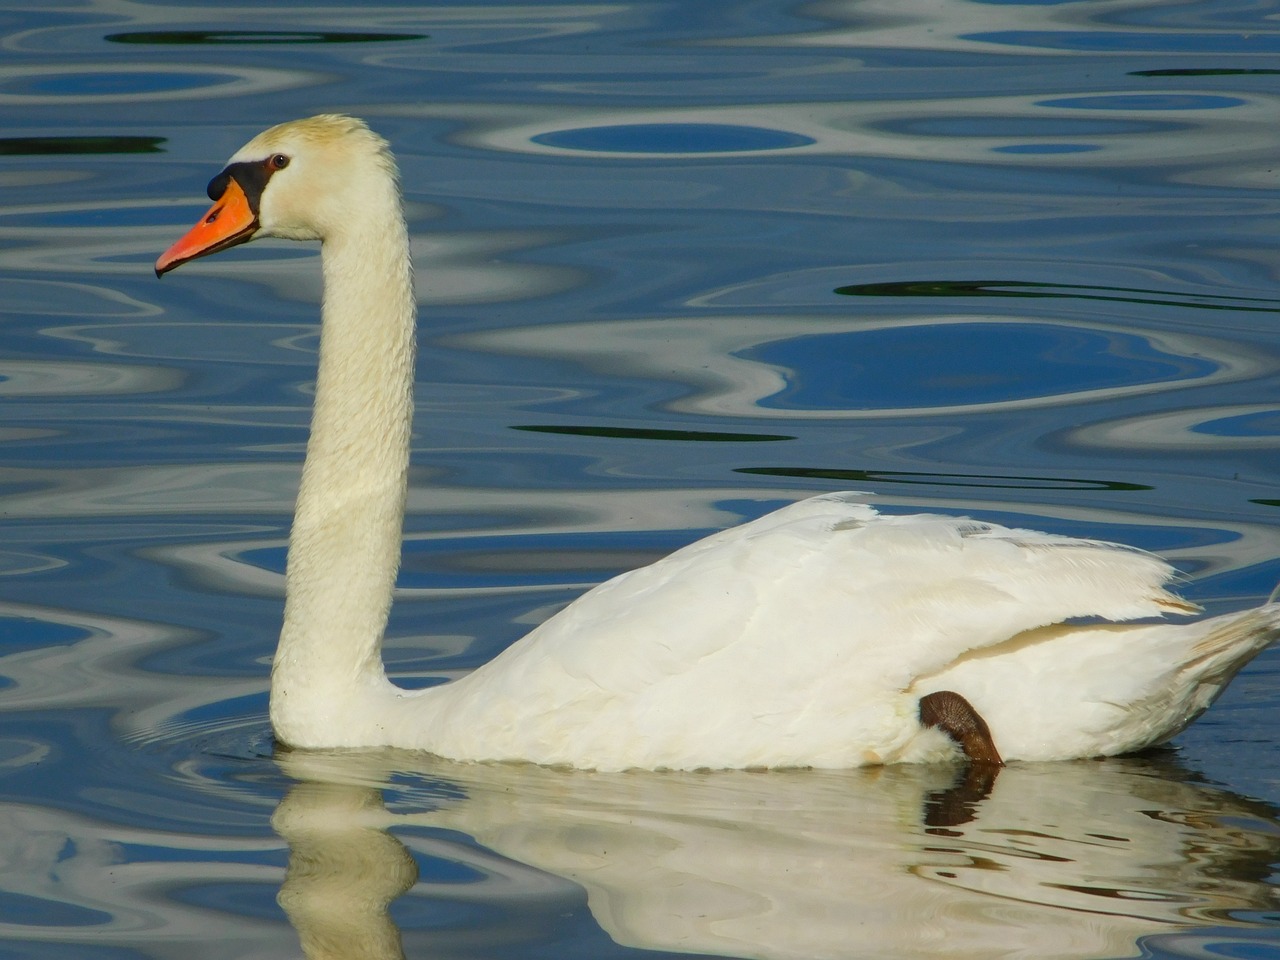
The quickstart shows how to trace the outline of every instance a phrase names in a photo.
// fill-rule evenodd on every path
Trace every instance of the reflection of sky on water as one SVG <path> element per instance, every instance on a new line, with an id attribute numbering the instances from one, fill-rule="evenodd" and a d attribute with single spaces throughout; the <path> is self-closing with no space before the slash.
<path id="1" fill-rule="evenodd" d="M 677 410 L 730 416 L 832 419 L 918 416 L 922 414 L 982 413 L 1124 397 L 1255 378 L 1268 367 L 1249 346 L 1183 334 L 1149 334 L 1141 337 L 1098 323 L 1053 323 L 986 317 L 780 317 L 721 316 L 583 323 L 487 332 L 462 338 L 461 344 L 489 350 L 565 358 L 597 371 L 652 380 L 671 380 L 688 389 L 670 404 Z M 913 370 L 912 380 L 902 381 L 903 362 Z"/>
<path id="2" fill-rule="evenodd" d="M 275 900 L 290 847 L 340 853 L 319 903 L 350 902 L 350 870 L 389 852 L 380 897 L 421 878 L 392 908 L 410 954 L 658 956 L 685 949 L 736 956 L 834 955 L 853 942 L 879 955 L 922 955 L 916 914 L 951 904 L 953 940 L 987 957 L 995 934 L 1040 956 L 1280 956 L 1270 910 L 1276 822 L 1275 802 L 1276 651 L 1257 660 L 1163 762 L 1011 770 L 986 794 L 955 795 L 939 772 L 604 782 L 544 772 L 423 769 L 396 758 L 282 771 L 269 757 L 264 691 L 280 613 L 284 545 L 309 413 L 320 275 L 314 247 L 267 241 L 153 280 L 154 255 L 206 208 L 203 185 L 226 157 L 267 122 L 332 108 L 363 114 L 393 140 L 403 168 L 424 319 L 405 561 L 387 647 L 393 670 L 411 686 L 440 681 L 482 662 L 592 582 L 809 492 L 852 486 L 891 510 L 943 509 L 1165 551 L 1192 578 L 1186 592 L 1217 611 L 1258 602 L 1280 578 L 1276 450 L 1276 29 L 1261 8 L 1223 3 L 984 3 L 965 0 L 825 0 L 813 4 L 376 6 L 142 4 L 94 0 L 71 12 L 18 11 L 0 30 L 0 402 L 0 937 L 21 956 L 282 955 L 298 943 Z M 294 884 L 283 899 L 306 938 L 308 890 Z M 286 803 L 267 824 L 292 775 L 315 780 Z M 355 817 L 317 835 L 330 801 Z M 944 827 L 926 821 L 944 809 L 975 818 Z"/>
<path id="3" fill-rule="evenodd" d="M 530 141 L 535 144 L 601 153 L 628 153 L 681 155 L 707 153 L 733 153 L 779 149 L 809 145 L 813 141 L 808 137 L 757 127 L 722 124 L 656 123 L 590 127 L 534 135 Z"/>

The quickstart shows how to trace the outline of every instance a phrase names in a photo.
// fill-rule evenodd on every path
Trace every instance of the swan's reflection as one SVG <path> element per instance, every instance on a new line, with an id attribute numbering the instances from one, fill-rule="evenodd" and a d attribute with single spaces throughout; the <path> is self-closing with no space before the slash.
<path id="1" fill-rule="evenodd" d="M 307 958 L 403 958 L 399 932 L 386 911 L 390 902 L 408 890 L 417 880 L 416 863 L 403 845 L 385 831 L 386 813 L 379 790 L 339 783 L 307 782 L 296 785 L 278 807 L 273 824 L 289 846 L 289 862 L 278 900 L 297 930 Z"/>
<path id="2" fill-rule="evenodd" d="M 282 802 L 273 824 L 291 848 L 291 866 L 280 896 L 310 956 L 401 956 L 385 905 L 414 881 L 407 850 L 383 831 L 400 824 L 461 831 L 496 853 L 582 885 L 595 920 L 618 943 L 633 947 L 745 957 L 1106 957 L 1132 955 L 1140 937 L 1232 922 L 1231 912 L 1275 903 L 1266 878 L 1280 848 L 1280 832 L 1269 807 L 1182 780 L 1187 774 L 1166 761 L 1141 759 L 1014 765 L 987 782 L 948 768 L 901 767 L 833 773 L 593 774 L 535 768 L 417 761 L 405 754 L 287 754 L 280 763 L 299 783 Z M 422 813 L 392 814 L 381 801 L 393 773 L 407 771 L 423 776 Z M 432 801 L 451 785 L 466 795 L 457 801 Z M 458 860 L 476 859 L 476 852 L 459 844 Z M 336 945 L 362 943 L 355 954 Z"/>

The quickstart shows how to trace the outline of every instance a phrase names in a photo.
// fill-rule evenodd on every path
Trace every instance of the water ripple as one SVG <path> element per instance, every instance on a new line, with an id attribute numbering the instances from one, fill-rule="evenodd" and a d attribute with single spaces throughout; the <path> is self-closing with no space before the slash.
<path id="1" fill-rule="evenodd" d="M 192 64 L 162 63 L 121 65 L 109 60 L 97 64 L 8 66 L 0 68 L 0 106 L 24 107 L 40 105 L 137 103 L 274 94 L 319 82 L 318 74 L 242 66 L 223 68 L 207 68 Z"/>
<path id="2" fill-rule="evenodd" d="M 530 139 L 535 144 L 594 153 L 612 153 L 628 155 L 647 154 L 669 156 L 696 154 L 732 154 L 793 148 L 810 145 L 815 141 L 806 136 L 754 126 L 703 123 L 637 123 L 612 126 L 599 126 L 562 130 L 536 135 Z"/>
<path id="3" fill-rule="evenodd" d="M 883 383 L 862 382 L 878 370 L 895 370 L 882 357 L 901 351 L 939 350 L 940 372 L 953 356 L 957 337 L 969 332 L 983 333 L 974 343 L 1020 337 L 1030 329 L 1025 319 L 975 316 L 859 317 L 718 316 L 712 324 L 702 317 L 542 325 L 534 330 L 513 329 L 467 334 L 450 341 L 466 348 L 516 355 L 554 357 L 622 376 L 679 383 L 687 392 L 665 404 L 673 411 L 727 417 L 779 417 L 809 419 L 875 419 L 1019 410 L 1139 396 L 1257 378 L 1272 369 L 1272 362 L 1247 344 L 1181 332 L 1134 332 L 1129 327 L 1094 321 L 1038 318 L 1035 325 L 1054 333 L 1055 348 L 1025 350 L 1020 361 L 1003 350 L 991 360 L 1011 376 L 1026 372 L 1014 388 L 1002 383 L 985 399 L 968 401 L 976 386 L 967 380 L 944 388 L 954 399 L 919 392 L 919 381 L 912 380 L 912 396 L 878 399 Z M 1149 379 L 1127 365 L 1116 382 L 1106 385 L 1044 377 L 1036 363 L 1063 363 L 1062 349 L 1079 350 L 1091 337 L 1106 348 L 1094 360 L 1113 350 L 1132 359 L 1134 349 L 1152 360 Z M 806 383 L 837 385 L 847 394 L 809 397 L 802 392 Z M 847 374 L 836 377 L 819 375 L 830 363 L 847 363 Z M 849 390 L 856 391 L 857 402 L 850 402 Z M 876 347 L 882 337 L 887 354 Z"/>
<path id="4" fill-rule="evenodd" d="M 80 396 L 126 395 L 173 390 L 180 385 L 183 378 L 179 371 L 158 369 L 151 367 L 131 367 L 119 364 L 0 359 L 0 397 Z"/>
<path id="5" fill-rule="evenodd" d="M 1200 408 L 1148 413 L 1141 416 L 1107 419 L 1080 427 L 1071 432 L 1070 443 L 1093 448 L 1198 453 L 1247 449 L 1274 450 L 1280 442 L 1280 407 L 1275 404 L 1242 404 L 1233 406 Z"/>
<path id="6" fill-rule="evenodd" d="M 772 154 L 833 155 L 943 161 L 953 163 L 1061 164 L 1061 157 L 1031 152 L 1009 152 L 1011 148 L 1090 147 L 1089 154 L 1073 157 L 1073 163 L 1091 165 L 1140 165 L 1147 170 L 1190 166 L 1210 160 L 1221 164 L 1225 151 L 1243 157 L 1266 148 L 1261 123 L 1277 110 L 1280 98 L 1265 94 L 1229 98 L 1204 96 L 1191 101 L 1185 91 L 1153 92 L 1136 101 L 1127 93 L 1119 91 L 1083 99 L 1066 110 L 1069 101 L 1047 100 L 1037 94 L 895 100 L 734 104 L 725 106 L 599 109 L 436 103 L 388 108 L 393 115 L 461 119 L 468 125 L 450 137 L 457 143 L 480 149 L 561 156 L 580 155 L 606 160 L 696 156 L 709 150 L 671 144 L 666 150 L 649 130 L 759 130 L 750 146 L 724 141 L 711 152 L 716 156 L 748 156 L 765 148 Z M 1010 123 L 1040 124 L 1040 132 L 1013 133 Z M 1093 127 L 1088 143 L 1081 144 L 1079 122 L 1086 117 Z M 1151 123 L 1162 127 L 1167 136 L 1143 135 Z"/>

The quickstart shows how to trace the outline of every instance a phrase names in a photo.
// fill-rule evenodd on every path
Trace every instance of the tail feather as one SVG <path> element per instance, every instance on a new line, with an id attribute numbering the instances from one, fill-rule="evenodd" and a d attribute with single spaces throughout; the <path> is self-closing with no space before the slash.
<path id="1" fill-rule="evenodd" d="M 1217 626 L 1197 641 L 1192 649 L 1192 656 L 1183 665 L 1182 674 L 1199 683 L 1215 683 L 1224 687 L 1244 665 L 1260 652 L 1280 638 L 1280 603 L 1270 603 L 1265 606 L 1208 622 Z"/>
<path id="2" fill-rule="evenodd" d="M 1173 594 L 1166 592 L 1153 598 L 1154 604 L 1164 610 L 1175 615 L 1186 616 L 1195 615 L 1203 612 L 1203 608 L 1196 604 L 1185 600 Z"/>
<path id="3" fill-rule="evenodd" d="M 1164 742 L 1183 730 L 1205 711 L 1222 693 L 1238 672 L 1265 648 L 1280 639 L 1280 603 L 1268 605 L 1241 613 L 1214 618 L 1201 624 L 1209 629 L 1184 651 L 1185 655 L 1177 667 L 1174 681 L 1127 708 L 1132 717 L 1150 716 L 1147 723 L 1155 733 L 1147 745 Z M 1125 748 L 1125 752 L 1144 745 L 1136 743 Z"/>

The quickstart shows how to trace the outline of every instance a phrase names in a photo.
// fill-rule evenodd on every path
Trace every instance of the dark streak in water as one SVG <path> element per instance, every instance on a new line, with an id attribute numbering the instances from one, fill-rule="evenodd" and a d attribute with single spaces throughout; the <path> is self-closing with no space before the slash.
<path id="1" fill-rule="evenodd" d="M 834 289 L 835 294 L 847 296 L 946 297 L 979 297 L 1057 298 L 1139 303 L 1203 309 L 1230 310 L 1248 312 L 1280 312 L 1280 301 L 1261 298 L 1219 297 L 1208 295 L 1196 295 L 1186 298 L 1164 291 L 1135 288 L 1115 288 L 1076 284 L 1057 284 L 1022 281 L 940 281 L 902 281 L 846 285 Z M 1241 303 L 1269 304 L 1267 306 L 1246 306 Z M 1107 291 L 1091 293 L 1075 291 Z"/>
<path id="2" fill-rule="evenodd" d="M 737 473 L 778 477 L 835 480 L 854 483 L 900 483 L 904 484 L 1013 489 L 1128 491 L 1151 490 L 1150 486 L 1128 482 L 1051 477 L 949 474 L 937 474 L 921 472 L 793 467 L 750 467 L 735 469 Z"/>
<path id="3" fill-rule="evenodd" d="M 167 138 L 135 136 L 68 136 L 64 137 L 20 137 L 0 138 L 0 156 L 73 155 L 163 153 L 161 145 L 167 142 Z"/>
<path id="4" fill-rule="evenodd" d="M 115 43 L 157 45 L 288 44 L 343 43 L 363 43 L 429 39 L 428 35 L 389 33 L 283 31 L 262 30 L 256 31 L 221 30 L 217 31 L 136 31 L 106 35 L 103 39 Z"/>
<path id="5" fill-rule="evenodd" d="M 1190 77 L 1275 75 L 1280 74 L 1280 69 L 1270 68 L 1167 68 L 1136 71 L 1130 71 L 1129 76 L 1156 77 Z"/>
<path id="6" fill-rule="evenodd" d="M 576 436 L 691 442 L 768 442 L 794 440 L 795 436 L 770 434 L 754 434 L 702 431 L 561 425 L 513 425 L 511 429 L 523 431 Z"/>

